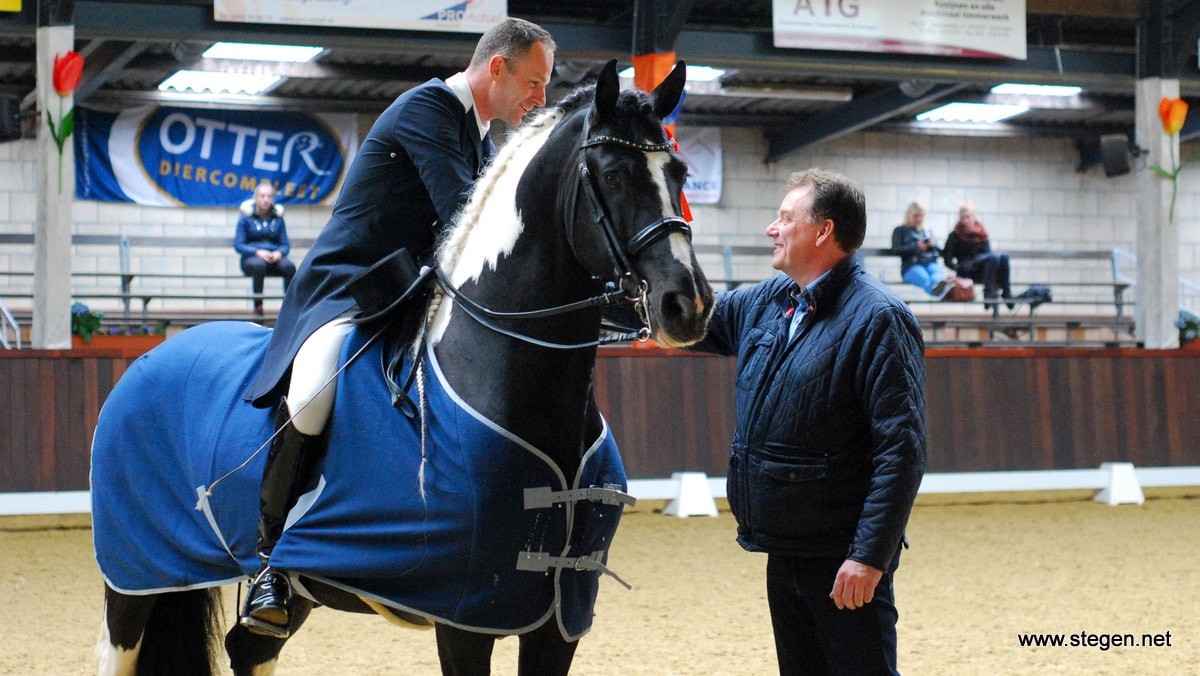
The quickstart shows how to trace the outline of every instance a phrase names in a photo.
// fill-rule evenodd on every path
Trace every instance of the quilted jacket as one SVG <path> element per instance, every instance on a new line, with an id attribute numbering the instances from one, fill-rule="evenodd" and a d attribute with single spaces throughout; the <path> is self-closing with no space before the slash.
<path id="1" fill-rule="evenodd" d="M 896 553 L 926 464 L 923 342 L 918 324 L 906 305 L 863 269 L 854 257 L 848 257 L 803 293 L 786 275 L 719 295 L 706 338 L 694 349 L 737 356 L 735 407 L 736 427 L 729 454 L 727 497 L 738 523 L 738 541 L 745 549 L 810 557 L 846 557 L 885 571 Z M 811 308 L 792 339 L 788 339 L 790 312 L 797 296 Z"/>

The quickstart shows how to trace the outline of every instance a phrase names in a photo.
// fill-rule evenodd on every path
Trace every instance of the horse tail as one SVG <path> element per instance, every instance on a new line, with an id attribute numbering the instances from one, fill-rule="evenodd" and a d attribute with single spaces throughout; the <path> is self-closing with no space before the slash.
<path id="1" fill-rule="evenodd" d="M 210 676 L 218 671 L 216 666 L 218 639 L 221 633 L 222 606 L 219 587 L 164 593 L 157 599 L 144 630 L 137 668 L 137 674 L 169 674 L 181 676 Z"/>

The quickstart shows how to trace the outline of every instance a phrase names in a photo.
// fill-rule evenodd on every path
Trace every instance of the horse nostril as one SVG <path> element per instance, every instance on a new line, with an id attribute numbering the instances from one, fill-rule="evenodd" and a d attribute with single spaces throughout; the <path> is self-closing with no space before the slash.
<path id="1" fill-rule="evenodd" d="M 665 319 L 672 320 L 686 320 L 696 313 L 696 309 L 695 305 L 690 296 L 677 292 L 673 292 L 664 295 L 663 302 L 661 308 Z"/>

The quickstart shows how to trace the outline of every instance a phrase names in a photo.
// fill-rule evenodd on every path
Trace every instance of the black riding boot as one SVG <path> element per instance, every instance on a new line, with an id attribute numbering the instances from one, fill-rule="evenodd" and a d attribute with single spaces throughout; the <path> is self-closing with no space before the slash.
<path id="1" fill-rule="evenodd" d="M 263 566 L 250 583 L 238 623 L 257 634 L 286 639 L 290 632 L 291 591 L 286 572 L 269 566 L 270 555 L 282 532 L 288 513 L 306 482 L 311 468 L 321 455 L 317 437 L 299 433 L 291 423 L 286 401 L 282 401 L 276 413 L 275 424 L 278 434 L 274 439 L 266 460 L 260 497 L 260 519 L 256 552 Z"/>

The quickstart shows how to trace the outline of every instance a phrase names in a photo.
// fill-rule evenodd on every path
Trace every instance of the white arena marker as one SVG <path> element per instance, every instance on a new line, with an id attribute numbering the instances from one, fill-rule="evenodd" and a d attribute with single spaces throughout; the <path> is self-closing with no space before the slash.
<path id="1" fill-rule="evenodd" d="M 682 518 L 699 515 L 716 517 L 718 513 L 714 498 L 708 484 L 708 480 L 705 472 L 674 472 L 671 480 L 677 482 L 678 490 L 676 497 L 669 502 L 664 509 L 663 514 L 672 515 Z"/>
<path id="2" fill-rule="evenodd" d="M 1101 464 L 1101 470 L 1107 478 L 1106 486 L 1095 493 L 1093 500 L 1113 506 L 1120 504 L 1143 504 L 1145 500 L 1143 492 L 1136 476 L 1133 464 L 1129 462 L 1107 462 Z"/>

